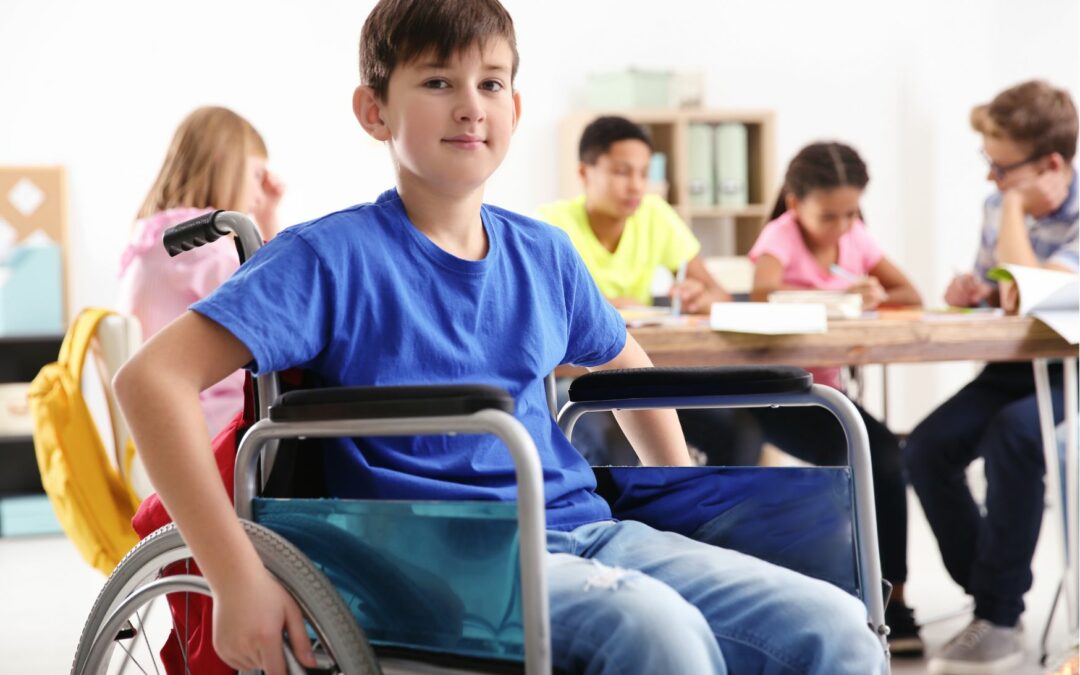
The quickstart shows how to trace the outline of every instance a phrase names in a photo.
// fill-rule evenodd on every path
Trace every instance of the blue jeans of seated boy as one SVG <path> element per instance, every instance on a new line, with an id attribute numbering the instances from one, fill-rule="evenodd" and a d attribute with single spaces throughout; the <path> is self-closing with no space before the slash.
<path id="1" fill-rule="evenodd" d="M 700 675 L 734 673 L 866 675 L 885 671 L 884 649 L 868 627 L 864 604 L 832 585 L 739 553 L 708 545 L 631 521 L 606 521 L 582 526 L 571 532 L 548 531 L 552 647 L 555 667 L 567 672 L 606 675 L 672 673 Z"/>
<path id="2" fill-rule="evenodd" d="M 920 423 L 905 443 L 904 456 L 910 478 L 939 545 L 948 574 L 975 599 L 975 616 L 1003 626 L 1014 626 L 1024 610 L 1023 596 L 1032 585 L 1031 564 L 1043 516 L 1045 466 L 1031 363 L 991 363 L 972 381 Z M 968 487 L 965 468 L 978 456 L 984 459 L 987 484 L 985 514 L 979 509 Z M 1057 363 L 1049 369 L 1055 422 L 1063 420 L 1062 367 Z"/>

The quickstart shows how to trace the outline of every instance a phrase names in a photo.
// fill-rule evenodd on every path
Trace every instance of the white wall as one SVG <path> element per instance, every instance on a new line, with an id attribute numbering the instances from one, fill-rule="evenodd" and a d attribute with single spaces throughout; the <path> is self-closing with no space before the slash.
<path id="1" fill-rule="evenodd" d="M 870 164 L 872 179 L 863 204 L 875 236 L 931 302 L 936 303 L 953 267 L 969 265 L 976 247 L 981 201 L 988 191 L 975 134 L 966 126 L 969 108 L 1023 78 L 1042 77 L 1080 94 L 1079 12 L 1076 0 L 908 0 L 902 4 L 845 0 L 728 2 L 617 0 L 506 0 L 517 25 L 522 62 L 518 83 L 525 101 L 523 121 L 507 161 L 489 186 L 489 201 L 528 212 L 557 194 L 556 123 L 580 102 L 586 72 L 627 67 L 701 69 L 706 75 L 707 105 L 776 109 L 780 167 L 809 140 L 834 137 L 856 145 Z M 351 91 L 357 82 L 356 39 L 372 2 L 191 0 L 181 4 L 108 0 L 91 4 L 51 0 L 5 0 L 0 5 L 0 164 L 62 164 L 69 168 L 75 306 L 111 303 L 116 288 L 115 267 L 132 217 L 155 174 L 175 125 L 191 108 L 210 103 L 230 106 L 253 121 L 270 145 L 272 166 L 288 183 L 281 213 L 284 221 L 298 221 L 347 204 L 370 200 L 393 181 L 383 148 L 364 137 L 349 111 Z M 972 372 L 969 365 L 893 368 L 891 412 L 900 429 L 908 426 Z M 905 395 L 918 381 L 919 397 Z"/>

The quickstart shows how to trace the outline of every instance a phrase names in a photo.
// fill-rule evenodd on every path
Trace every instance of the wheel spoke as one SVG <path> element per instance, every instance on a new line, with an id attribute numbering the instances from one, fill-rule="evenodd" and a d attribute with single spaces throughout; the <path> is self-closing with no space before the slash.
<path id="1" fill-rule="evenodd" d="M 151 600 L 151 603 L 147 604 L 146 609 L 142 616 L 136 611 L 135 616 L 139 625 L 139 632 L 142 633 L 143 640 L 154 667 L 156 675 L 161 675 L 157 666 L 156 659 L 154 659 L 154 652 L 149 643 L 145 626 L 145 621 L 149 616 L 153 605 Z"/>

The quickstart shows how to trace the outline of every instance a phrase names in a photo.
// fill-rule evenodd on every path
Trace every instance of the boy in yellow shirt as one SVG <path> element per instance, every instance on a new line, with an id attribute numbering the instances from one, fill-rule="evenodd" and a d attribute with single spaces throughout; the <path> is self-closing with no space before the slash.
<path id="1" fill-rule="evenodd" d="M 649 166 L 653 150 L 651 139 L 642 127 L 622 117 L 606 116 L 595 120 L 584 129 L 579 145 L 579 172 L 586 192 L 576 198 L 541 206 L 539 218 L 566 231 L 604 296 L 618 308 L 652 305 L 651 282 L 657 267 L 665 267 L 673 272 L 686 263 L 686 279 L 673 285 L 671 295 L 680 297 L 683 310 L 689 313 L 707 313 L 712 302 L 729 301 L 731 296 L 709 275 L 700 253 L 701 246 L 687 226 L 668 203 L 658 196 L 646 193 Z"/>
<path id="2" fill-rule="evenodd" d="M 566 231 L 602 294 L 618 309 L 653 305 L 652 280 L 658 266 L 675 272 L 685 264 L 685 278 L 674 283 L 671 292 L 686 313 L 707 313 L 713 302 L 730 301 L 730 295 L 709 275 L 700 252 L 701 246 L 689 228 L 670 205 L 657 195 L 646 194 L 649 166 L 654 147 L 645 129 L 622 116 L 599 117 L 586 127 L 579 142 L 579 172 L 585 192 L 575 198 L 541 206 L 537 217 Z M 705 455 L 697 459 L 714 465 L 755 465 L 760 455 L 761 435 L 758 425 L 743 411 L 715 410 L 690 410 L 678 413 L 688 441 Z M 575 446 L 593 465 L 636 464 L 636 456 L 610 415 L 595 413 L 585 417 L 576 427 Z M 563 397 L 569 382 L 560 382 L 560 393 Z"/>

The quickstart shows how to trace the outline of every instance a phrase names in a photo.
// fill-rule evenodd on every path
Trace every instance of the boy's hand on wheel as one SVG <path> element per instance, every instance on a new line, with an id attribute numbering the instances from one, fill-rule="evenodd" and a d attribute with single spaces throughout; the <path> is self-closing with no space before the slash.
<path id="1" fill-rule="evenodd" d="M 287 631 L 294 655 L 301 664 L 311 667 L 316 665 L 299 606 L 282 586 L 264 568 L 250 576 L 223 589 L 215 589 L 213 612 L 214 647 L 220 657 L 230 666 L 239 670 L 263 669 L 267 675 L 287 675 L 283 647 L 283 631 Z"/>

